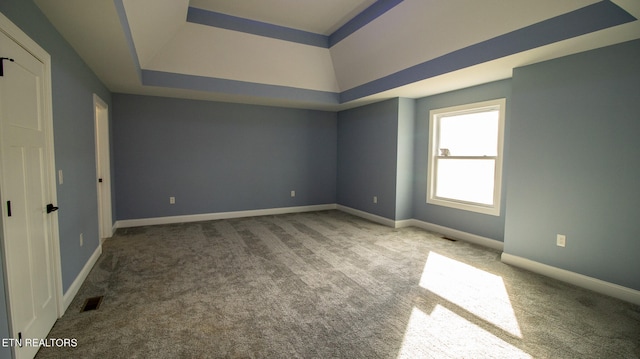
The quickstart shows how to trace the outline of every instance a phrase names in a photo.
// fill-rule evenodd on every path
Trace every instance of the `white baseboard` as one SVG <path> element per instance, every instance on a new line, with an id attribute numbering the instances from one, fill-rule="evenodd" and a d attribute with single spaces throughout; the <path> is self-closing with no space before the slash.
<path id="1" fill-rule="evenodd" d="M 369 220 L 373 222 L 381 224 L 389 227 L 396 228 L 396 221 L 394 220 L 383 217 L 366 212 L 349 207 L 341 205 L 337 205 L 335 208 L 346 213 Z"/>
<path id="2" fill-rule="evenodd" d="M 117 226 L 117 222 L 114 222 L 113 224 L 110 232 L 109 237 L 105 238 L 100 238 L 100 243 L 101 245 L 106 241 L 111 238 L 112 238 L 116 231 L 118 227 Z"/>
<path id="3" fill-rule="evenodd" d="M 324 205 L 315 205 L 277 208 L 254 210 L 212 213 L 191 215 L 173 216 L 149 218 L 126 220 L 116 221 L 116 228 L 124 228 L 164 224 L 183 223 L 225 219 L 282 214 L 329 210 L 336 209 L 336 204 L 326 204 Z"/>
<path id="4" fill-rule="evenodd" d="M 414 226 L 414 219 L 406 219 L 408 220 L 403 220 L 395 221 L 395 228 L 402 228 Z"/>
<path id="5" fill-rule="evenodd" d="M 638 305 L 640 305 L 640 291 L 629 288 L 577 273 L 555 267 L 503 252 L 501 258 L 504 263 L 518 267 L 549 277 L 616 298 Z"/>
<path id="6" fill-rule="evenodd" d="M 450 238 L 461 240 L 502 251 L 503 249 L 503 242 L 489 238 L 450 228 L 443 226 L 430 223 L 415 219 L 400 220 L 398 221 L 393 220 L 366 212 L 341 205 L 337 205 L 337 209 L 344 212 L 393 228 L 402 228 L 411 226 L 424 229 L 428 231 L 443 234 Z"/>
<path id="7" fill-rule="evenodd" d="M 93 267 L 99 258 L 102 253 L 102 247 L 101 243 L 96 249 L 87 262 L 67 291 L 63 296 L 63 312 L 59 315 L 62 316 L 71 303 Z"/>
<path id="8" fill-rule="evenodd" d="M 502 251 L 504 246 L 503 242 L 493 239 L 477 235 L 462 231 L 439 225 L 430 223 L 415 219 L 411 219 L 409 225 L 441 234 L 453 239 L 457 239 L 487 247 Z"/>

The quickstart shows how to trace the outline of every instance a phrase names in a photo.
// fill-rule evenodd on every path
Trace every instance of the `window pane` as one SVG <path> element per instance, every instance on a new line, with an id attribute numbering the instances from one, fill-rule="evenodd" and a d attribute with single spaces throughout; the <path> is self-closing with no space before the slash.
<path id="1" fill-rule="evenodd" d="M 482 204 L 493 205 L 494 187 L 495 159 L 479 159 L 475 160 L 459 159 L 437 159 L 437 180 L 436 197 L 452 199 Z"/>
<path id="2" fill-rule="evenodd" d="M 450 156 L 496 156 L 498 139 L 499 110 L 490 110 L 481 112 L 450 116 L 444 116 L 439 119 L 440 130 L 439 149 L 449 149 Z"/>

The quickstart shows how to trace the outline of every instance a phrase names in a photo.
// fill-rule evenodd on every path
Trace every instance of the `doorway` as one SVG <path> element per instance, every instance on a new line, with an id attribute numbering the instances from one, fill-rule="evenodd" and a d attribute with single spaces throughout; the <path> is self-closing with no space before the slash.
<path id="1" fill-rule="evenodd" d="M 96 165 L 98 204 L 99 229 L 101 243 L 104 239 L 112 237 L 113 233 L 111 190 L 110 159 L 109 132 L 109 110 L 107 104 L 95 94 L 93 96 L 94 107 L 95 129 Z"/>

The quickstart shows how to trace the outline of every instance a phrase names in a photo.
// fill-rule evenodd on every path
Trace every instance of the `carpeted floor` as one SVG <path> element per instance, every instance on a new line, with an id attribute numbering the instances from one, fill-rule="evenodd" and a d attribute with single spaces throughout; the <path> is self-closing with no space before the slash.
<path id="1" fill-rule="evenodd" d="M 640 307 L 509 266 L 500 262 L 498 252 L 459 241 L 453 242 L 416 228 L 391 229 L 338 211 L 318 212 L 123 229 L 104 244 L 103 253 L 70 307 L 50 332 L 50 338 L 77 338 L 77 348 L 42 348 L 36 358 L 640 358 Z M 86 297 L 105 296 L 98 310 L 80 312 Z"/>

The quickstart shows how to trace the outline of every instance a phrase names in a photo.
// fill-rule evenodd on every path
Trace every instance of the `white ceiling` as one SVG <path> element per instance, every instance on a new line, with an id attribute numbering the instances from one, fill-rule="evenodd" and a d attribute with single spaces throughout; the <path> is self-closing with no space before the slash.
<path id="1" fill-rule="evenodd" d="M 626 20 L 618 24 L 615 19 L 632 16 L 640 19 L 640 0 L 615 0 L 611 3 L 598 0 L 481 0 L 381 0 L 394 4 L 333 46 L 322 47 L 226 28 L 187 21 L 189 6 L 202 10 L 313 33 L 327 37 L 370 6 L 381 5 L 370 0 L 34 0 L 48 18 L 112 92 L 317 109 L 337 110 L 392 97 L 421 97 L 511 77 L 513 68 L 592 49 L 640 38 L 640 21 Z M 496 52 L 508 47 L 503 54 L 480 60 L 472 57 L 483 56 L 484 47 Z M 564 31 L 568 33 L 548 42 L 543 39 Z"/>

